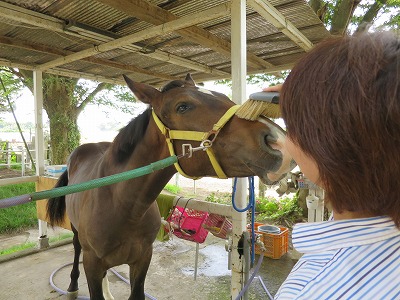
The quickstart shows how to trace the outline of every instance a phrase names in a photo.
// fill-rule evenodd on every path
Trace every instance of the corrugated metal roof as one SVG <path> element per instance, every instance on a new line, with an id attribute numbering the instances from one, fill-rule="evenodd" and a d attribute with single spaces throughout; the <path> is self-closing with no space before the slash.
<path id="1" fill-rule="evenodd" d="M 196 14 L 230 1 L 223 0 L 159 1 L 126 1 L 127 6 L 134 2 L 148 6 L 148 10 L 143 10 L 143 14 L 119 10 L 111 0 L 15 0 L 0 1 L 0 64 L 28 67 L 32 69 L 61 57 L 82 51 L 125 36 L 129 34 L 145 32 L 160 24 L 160 13 L 172 19 L 192 15 L 196 19 Z M 88 58 L 69 61 L 50 68 L 46 72 L 80 72 L 80 76 L 85 77 L 95 76 L 101 80 L 110 82 L 121 81 L 121 74 L 127 74 L 137 80 L 158 85 L 163 83 L 169 78 L 179 78 L 186 73 L 192 73 L 195 80 L 209 80 L 230 77 L 230 64 L 229 45 L 231 37 L 231 18 L 229 14 L 198 24 L 200 34 L 208 38 L 199 41 L 198 34 L 179 31 L 159 35 L 108 51 L 98 53 Z M 247 25 L 248 57 L 248 70 L 252 73 L 268 71 L 268 63 L 273 65 L 269 68 L 274 71 L 293 65 L 306 51 L 249 6 L 247 10 Z M 304 1 L 273 0 L 269 2 L 278 10 L 278 14 L 291 22 L 313 44 L 329 37 L 329 33 L 318 18 Z M 158 15 L 150 14 L 158 11 Z"/>

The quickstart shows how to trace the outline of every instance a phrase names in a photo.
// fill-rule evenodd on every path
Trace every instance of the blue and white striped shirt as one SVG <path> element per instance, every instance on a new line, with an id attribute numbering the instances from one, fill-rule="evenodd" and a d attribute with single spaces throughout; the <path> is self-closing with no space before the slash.
<path id="1" fill-rule="evenodd" d="M 374 217 L 369 218 L 297 224 L 293 230 L 292 238 L 294 247 L 300 252 L 304 253 L 276 294 L 275 299 L 305 299 L 309 300 L 336 299 L 361 299 L 365 300 L 372 299 L 400 299 L 400 231 L 389 217 Z"/>

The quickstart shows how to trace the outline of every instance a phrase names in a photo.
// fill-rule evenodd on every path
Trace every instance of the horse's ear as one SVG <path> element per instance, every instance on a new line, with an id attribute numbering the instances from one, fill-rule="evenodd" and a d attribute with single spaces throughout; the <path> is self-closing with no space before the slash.
<path id="1" fill-rule="evenodd" d="M 154 102 L 161 94 L 162 93 L 155 88 L 143 83 L 135 82 L 129 78 L 125 75 L 123 75 L 125 81 L 130 89 L 136 97 L 139 100 L 144 103 L 149 104 L 153 107 Z"/>
<path id="2" fill-rule="evenodd" d="M 193 78 L 192 78 L 190 73 L 189 73 L 186 75 L 185 82 L 191 85 L 195 86 L 195 82 L 194 82 Z"/>

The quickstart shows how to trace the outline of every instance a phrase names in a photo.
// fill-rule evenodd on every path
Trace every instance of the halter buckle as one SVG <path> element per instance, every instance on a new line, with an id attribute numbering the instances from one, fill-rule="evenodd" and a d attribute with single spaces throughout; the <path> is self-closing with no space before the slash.
<path id="1" fill-rule="evenodd" d="M 211 147 L 212 145 L 212 141 L 208 140 L 203 140 L 200 145 L 199 147 L 192 147 L 192 145 L 190 144 L 182 144 L 182 156 L 186 156 L 189 158 L 191 158 L 194 152 L 201 150 L 206 151 L 206 149 Z"/>

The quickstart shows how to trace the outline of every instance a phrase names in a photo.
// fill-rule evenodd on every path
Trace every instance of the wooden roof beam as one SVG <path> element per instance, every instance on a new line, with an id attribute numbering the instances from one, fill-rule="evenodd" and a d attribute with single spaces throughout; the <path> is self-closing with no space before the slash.
<path id="1" fill-rule="evenodd" d="M 0 2 L 0 16 L 12 20 L 39 27 L 44 29 L 75 36 L 86 40 L 90 40 L 99 43 L 108 42 L 117 39 L 89 29 L 89 26 L 82 27 L 77 24 L 66 24 L 65 21 L 40 13 L 29 10 L 18 6 L 3 2 Z M 206 73 L 214 74 L 227 77 L 230 77 L 230 74 L 212 67 L 174 55 L 156 49 L 154 52 L 148 53 L 140 53 L 141 46 L 131 44 L 120 48 L 132 52 L 139 53 L 158 60 L 188 68 Z"/>
<path id="2" fill-rule="evenodd" d="M 157 25 L 174 20 L 178 19 L 178 17 L 172 13 L 146 1 L 140 0 L 98 0 L 98 1 L 123 12 L 131 16 L 138 18 L 151 24 Z M 199 44 L 205 46 L 230 58 L 231 54 L 231 43 L 212 34 L 206 30 L 196 26 L 192 26 L 184 29 L 176 30 L 177 33 L 189 40 Z M 273 65 L 250 52 L 247 52 L 247 64 L 255 69 L 272 67 Z"/>
<path id="3" fill-rule="evenodd" d="M 54 68 L 56 69 L 47 70 L 45 73 L 68 77 L 76 78 L 80 78 L 113 84 L 126 85 L 125 81 L 121 77 L 120 79 L 116 78 L 108 78 L 87 73 L 83 72 L 73 71 L 60 68 Z M 11 68 L 16 68 L 33 71 L 37 69 L 37 65 L 33 64 L 29 64 L 7 61 L 9 60 L 0 59 L 0 65 Z"/>
<path id="4" fill-rule="evenodd" d="M 138 45 L 131 44 L 126 46 L 120 47 L 120 48 L 130 52 L 138 53 L 145 56 L 150 57 L 163 62 L 172 64 L 199 71 L 206 73 L 214 74 L 222 76 L 230 77 L 230 73 L 225 72 L 209 66 L 169 53 L 156 49 L 152 51 L 141 53 L 142 47 Z M 67 32 L 73 32 L 88 39 L 97 40 L 97 42 L 106 42 L 114 40 L 120 37 L 116 34 L 113 34 L 113 37 L 106 33 L 102 34 L 86 25 L 82 26 L 80 23 L 75 23 L 67 26 Z"/>
<path id="5" fill-rule="evenodd" d="M 248 74 L 246 75 L 261 74 L 259 73 L 273 74 L 286 70 L 290 70 L 294 66 L 294 62 L 290 64 L 277 65 L 275 66 L 246 73 Z M 211 76 L 213 77 L 208 76 L 192 74 L 193 79 L 197 82 L 212 81 L 217 80 L 226 79 L 226 77 L 220 76 Z M 155 80 L 149 79 L 151 80 L 142 81 L 145 83 L 156 86 L 161 86 L 161 85 L 165 84 L 166 80 L 162 80 L 154 79 Z M 185 76 L 185 74 L 183 73 L 178 73 L 173 75 L 176 77 L 180 77 L 178 78 Z"/>
<path id="6" fill-rule="evenodd" d="M 178 79 L 167 74 L 157 72 L 157 73 L 141 68 L 137 67 L 133 65 L 129 65 L 114 61 L 110 60 L 97 58 L 93 57 L 88 57 L 83 59 L 83 60 L 93 64 L 101 65 L 110 67 L 125 71 L 134 72 L 168 80 L 173 80 Z M 22 49 L 31 50 L 38 52 L 60 56 L 64 56 L 76 53 L 71 51 L 65 50 L 34 43 L 32 43 L 7 37 L 0 37 L 0 44 L 2 44 Z"/>
<path id="7" fill-rule="evenodd" d="M 282 14 L 270 3 L 266 0 L 247 0 L 248 5 L 252 7 L 256 11 L 284 34 L 289 37 L 292 41 L 307 52 L 312 49 L 313 43 L 306 37 Z"/>
<path id="8" fill-rule="evenodd" d="M 220 17 L 226 15 L 230 10 L 230 5 L 226 4 L 222 4 L 194 15 L 189 15 L 154 27 L 146 29 L 136 33 L 128 35 L 112 41 L 69 55 L 43 64 L 39 66 L 39 70 L 45 70 L 78 60 L 117 48 L 136 42 L 147 39 L 152 38 L 161 34 L 166 34 L 173 31 Z"/>

